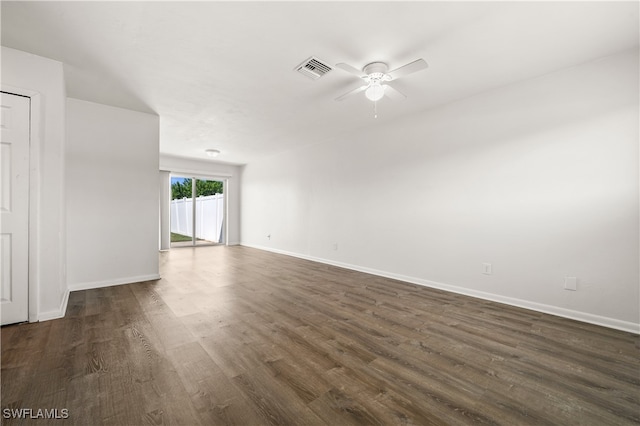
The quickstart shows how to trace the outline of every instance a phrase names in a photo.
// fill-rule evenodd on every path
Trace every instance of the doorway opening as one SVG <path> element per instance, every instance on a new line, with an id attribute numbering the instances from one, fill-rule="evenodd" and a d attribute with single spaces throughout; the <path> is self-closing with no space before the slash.
<path id="1" fill-rule="evenodd" d="M 171 235 L 171 248 L 178 247 L 208 245 L 225 244 L 224 219 L 225 208 L 224 203 L 224 182 L 187 176 L 171 175 L 171 202 L 170 213 Z"/>

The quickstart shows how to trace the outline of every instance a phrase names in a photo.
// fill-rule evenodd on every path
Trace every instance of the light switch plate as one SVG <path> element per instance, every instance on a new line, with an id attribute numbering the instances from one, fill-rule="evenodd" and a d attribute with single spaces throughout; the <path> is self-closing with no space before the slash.
<path id="1" fill-rule="evenodd" d="M 490 275 L 492 274 L 492 264 L 490 263 L 483 263 L 483 274 Z"/>

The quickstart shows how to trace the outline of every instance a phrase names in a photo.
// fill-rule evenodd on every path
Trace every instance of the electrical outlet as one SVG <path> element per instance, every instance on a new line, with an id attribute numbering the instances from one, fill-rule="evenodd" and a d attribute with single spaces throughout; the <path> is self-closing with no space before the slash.
<path id="1" fill-rule="evenodd" d="M 267 239 L 270 240 L 271 239 L 271 235 L 269 235 L 271 234 L 267 235 Z"/>
<path id="2" fill-rule="evenodd" d="M 338 249 L 338 245 L 337 243 L 333 243 L 332 246 L 332 250 L 337 251 Z"/>
<path id="3" fill-rule="evenodd" d="M 491 275 L 492 273 L 492 264 L 490 263 L 483 263 L 483 271 L 482 273 L 486 275 Z"/>
<path id="4" fill-rule="evenodd" d="M 567 290 L 573 291 L 577 291 L 577 277 L 565 277 L 564 288 Z"/>

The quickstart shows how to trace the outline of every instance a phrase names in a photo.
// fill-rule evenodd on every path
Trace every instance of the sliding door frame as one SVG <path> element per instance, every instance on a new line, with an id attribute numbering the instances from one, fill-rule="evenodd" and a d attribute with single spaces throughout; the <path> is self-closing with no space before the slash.
<path id="1" fill-rule="evenodd" d="M 195 201 L 197 192 L 195 182 L 195 180 L 205 180 L 222 182 L 223 186 L 223 226 L 222 230 L 223 236 L 223 242 L 217 244 L 220 245 L 229 246 L 229 219 L 229 205 L 228 196 L 229 176 L 205 175 L 207 174 L 188 172 L 183 172 L 174 170 L 170 171 L 169 186 L 169 192 L 171 185 L 171 178 L 176 177 L 188 178 L 192 179 L 192 229 L 193 233 L 192 238 L 192 244 L 184 247 L 189 247 L 208 246 L 214 244 L 196 244 L 196 203 Z M 170 246 L 170 248 L 182 248 L 179 246 Z M 171 196 L 167 202 L 171 203 Z M 169 217 L 169 227 L 171 220 Z"/>

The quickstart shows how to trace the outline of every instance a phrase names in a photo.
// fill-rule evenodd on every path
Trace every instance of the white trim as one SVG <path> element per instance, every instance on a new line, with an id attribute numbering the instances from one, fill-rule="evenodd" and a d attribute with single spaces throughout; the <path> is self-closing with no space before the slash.
<path id="1" fill-rule="evenodd" d="M 38 318 L 39 321 L 44 321 L 62 318 L 65 316 L 70 292 L 67 288 L 64 294 L 59 308 L 58 310 L 50 311 L 41 313 Z"/>
<path id="2" fill-rule="evenodd" d="M 181 177 L 195 177 L 196 179 L 207 180 L 211 180 L 222 181 L 229 178 L 233 177 L 233 174 L 219 173 L 215 173 L 211 174 L 193 169 L 177 169 L 165 170 L 161 167 L 159 171 L 168 171 L 172 176 Z"/>
<path id="3" fill-rule="evenodd" d="M 465 288 L 437 282 L 374 269 L 296 253 L 286 251 L 263 246 L 241 243 L 244 246 L 303 259 L 331 265 L 383 277 L 402 281 L 427 287 L 434 288 L 482 299 L 519 307 L 557 316 L 606 327 L 636 334 L 640 334 L 640 324 L 563 308 L 495 294 Z"/>
<path id="4" fill-rule="evenodd" d="M 223 208 L 224 244 L 226 246 L 239 244 L 240 243 L 233 244 L 229 244 L 229 198 L 228 198 L 230 179 L 232 176 L 223 177 L 223 175 L 208 175 L 200 173 L 195 173 L 189 174 L 176 171 L 169 171 L 169 183 L 171 186 L 171 177 L 177 177 L 204 180 L 211 180 L 221 182 L 223 183 Z M 170 248 L 193 247 L 199 246 L 197 245 L 188 246 L 170 247 Z M 195 216 L 195 207 L 194 205 L 193 221 L 194 225 L 196 223 Z M 195 188 L 192 194 L 192 198 L 195 198 Z M 171 196 L 169 196 L 169 202 L 171 202 Z M 161 172 L 167 170 L 160 170 Z"/>
<path id="5" fill-rule="evenodd" d="M 39 222 L 40 210 L 39 206 L 40 192 L 40 159 L 43 125 L 41 119 L 43 115 L 41 109 L 43 105 L 40 93 L 32 90 L 1 84 L 0 91 L 30 98 L 29 171 L 29 237 L 28 272 L 29 276 L 28 283 L 28 322 L 35 322 L 39 320 L 39 258 L 38 254 L 39 240 Z"/>
<path id="6" fill-rule="evenodd" d="M 31 140 L 30 155 L 30 194 L 29 257 L 29 321 L 32 322 L 39 319 L 39 249 L 39 224 L 40 208 L 39 204 L 40 194 L 40 178 L 41 136 L 42 129 L 41 118 L 41 109 L 43 105 L 40 94 L 35 92 L 30 95 L 31 101 L 31 131 L 30 136 Z"/>
<path id="7" fill-rule="evenodd" d="M 191 210 L 192 237 L 191 235 L 192 240 L 192 244 L 194 247 L 197 243 L 198 228 L 196 215 L 197 209 L 197 184 L 198 178 L 192 176 L 191 181 L 191 203 L 192 207 Z M 170 200 L 171 203 L 171 197 Z"/>
<path id="8" fill-rule="evenodd" d="M 69 284 L 69 291 L 75 291 L 93 289 L 113 286 L 127 284 L 137 283 L 141 282 L 157 280 L 161 279 L 160 274 L 153 274 L 147 275 L 121 278 L 112 280 L 108 280 L 74 284 Z"/>
<path id="9" fill-rule="evenodd" d="M 160 152 L 159 156 L 160 162 L 160 170 L 172 171 L 176 169 L 173 166 L 173 162 L 183 162 L 195 164 L 199 167 L 199 170 L 206 170 L 217 167 L 219 168 L 232 167 L 241 167 L 245 165 L 245 163 L 239 163 L 223 161 L 217 159 L 215 160 L 209 157 L 200 157 L 184 156 Z"/>
<path id="10" fill-rule="evenodd" d="M 224 210 L 223 215 L 224 237 L 224 245 L 229 246 L 229 216 L 230 218 L 229 211 L 229 195 L 228 197 L 230 179 L 226 177 L 223 181 L 223 206 Z"/>

